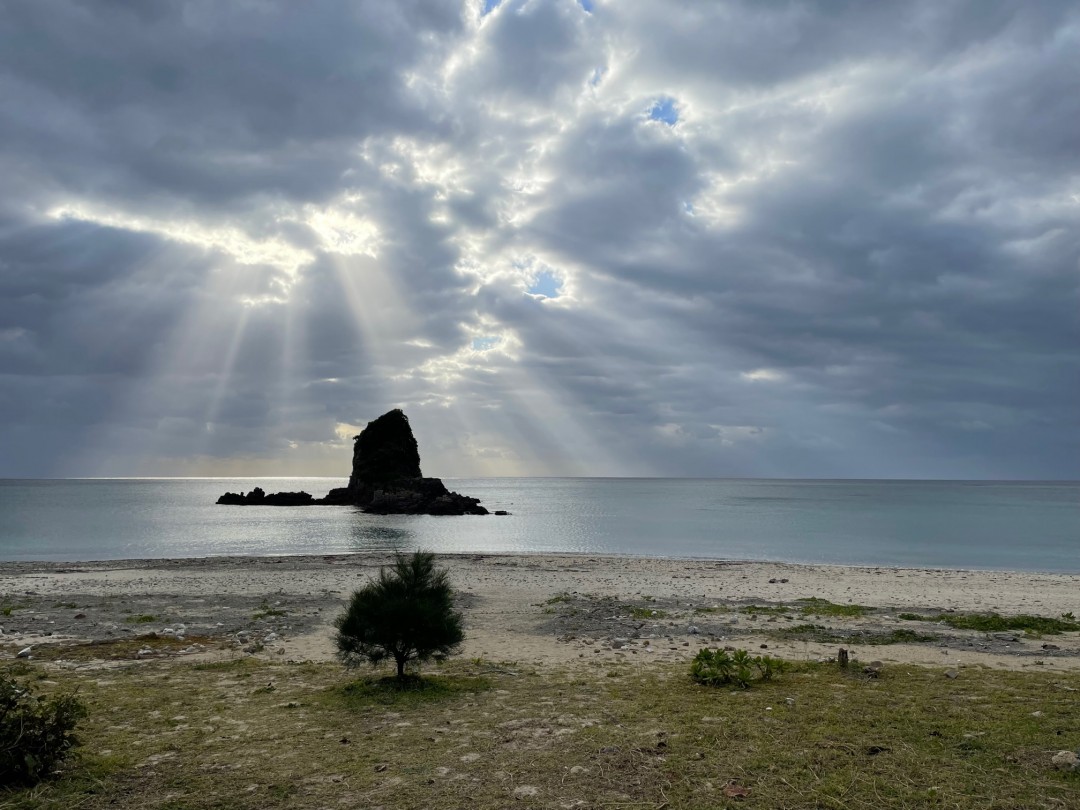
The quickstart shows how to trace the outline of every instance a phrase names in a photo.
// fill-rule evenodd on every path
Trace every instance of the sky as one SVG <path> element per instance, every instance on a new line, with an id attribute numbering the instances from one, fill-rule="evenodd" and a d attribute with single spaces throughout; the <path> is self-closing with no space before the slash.
<path id="1" fill-rule="evenodd" d="M 439 476 L 556 475 L 878 478 L 1080 478 L 1080 5 L 1073 0 L 752 1 L 602 0 L 281 0 L 16 0 L 0 4 L 0 477 L 348 475 L 353 435 L 393 406 L 410 416 L 426 474 Z"/>

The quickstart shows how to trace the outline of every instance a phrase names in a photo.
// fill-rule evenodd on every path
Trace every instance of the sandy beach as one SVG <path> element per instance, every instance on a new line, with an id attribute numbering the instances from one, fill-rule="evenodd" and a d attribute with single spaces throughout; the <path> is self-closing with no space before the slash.
<path id="1" fill-rule="evenodd" d="M 933 618 L 949 611 L 1054 616 L 1080 611 L 1080 575 L 824 566 L 771 563 L 560 555 L 442 555 L 439 562 L 449 569 L 467 625 L 466 657 L 536 666 L 579 665 L 615 658 L 641 663 L 689 659 L 701 646 L 734 646 L 800 660 L 829 657 L 842 645 L 860 659 L 954 667 L 980 666 L 1066 670 L 1080 668 L 1080 644 L 1073 633 L 1032 637 L 1019 631 L 989 633 L 954 629 L 939 622 L 904 620 L 897 615 L 906 612 Z M 172 655 L 215 657 L 246 654 L 284 656 L 288 660 L 326 660 L 333 657 L 333 623 L 350 593 L 390 559 L 385 554 L 293 557 L 239 557 L 63 563 L 8 562 L 0 564 L 0 588 L 6 613 L 0 617 L 0 650 L 5 658 L 30 645 L 36 655 L 64 664 L 69 650 L 155 635 L 178 639 L 176 644 L 149 657 Z M 857 616 L 816 615 L 809 599 L 869 608 Z M 881 639 L 896 630 L 916 630 L 924 641 L 889 644 Z"/>

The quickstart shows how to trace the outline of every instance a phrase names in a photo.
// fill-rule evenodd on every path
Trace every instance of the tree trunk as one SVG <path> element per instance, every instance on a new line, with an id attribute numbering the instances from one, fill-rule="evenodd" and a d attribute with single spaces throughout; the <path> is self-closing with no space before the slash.
<path id="1" fill-rule="evenodd" d="M 396 656 L 397 672 L 397 676 L 398 680 L 404 680 L 404 668 L 406 661 L 405 656 Z"/>

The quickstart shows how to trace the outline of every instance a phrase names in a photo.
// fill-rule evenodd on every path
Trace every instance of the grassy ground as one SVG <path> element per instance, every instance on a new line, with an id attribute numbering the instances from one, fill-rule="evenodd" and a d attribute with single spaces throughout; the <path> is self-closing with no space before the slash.
<path id="1" fill-rule="evenodd" d="M 706 688 L 691 683 L 685 665 L 636 668 L 623 664 L 583 666 L 543 673 L 518 670 L 514 665 L 457 661 L 432 670 L 425 682 L 401 692 L 367 673 L 348 673 L 335 665 L 244 660 L 202 665 L 164 661 L 60 674 L 29 664 L 22 673 L 44 690 L 76 688 L 91 712 L 81 727 L 84 746 L 60 777 L 29 791 L 0 791 L 0 808 L 167 808 L 171 810 L 214 808 L 430 807 L 671 808 L 1080 808 L 1080 775 L 1055 772 L 1049 761 L 1055 751 L 1080 747 L 1076 708 L 1080 676 L 965 669 L 952 681 L 940 671 L 896 664 L 874 679 L 827 664 L 800 664 L 774 681 L 748 690 Z"/>

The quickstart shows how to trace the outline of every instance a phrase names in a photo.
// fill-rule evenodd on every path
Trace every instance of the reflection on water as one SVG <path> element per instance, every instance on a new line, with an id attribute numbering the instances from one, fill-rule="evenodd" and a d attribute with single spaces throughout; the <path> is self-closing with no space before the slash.
<path id="1" fill-rule="evenodd" d="M 1075 482 L 827 481 L 552 478 L 445 480 L 450 488 L 478 498 L 491 510 L 506 509 L 510 516 L 379 516 L 340 506 L 217 506 L 214 502 L 223 491 L 251 490 L 324 492 L 345 483 L 338 479 L 228 479 L 24 481 L 0 479 L 0 559 L 65 561 L 230 555 L 319 554 L 426 549 L 439 553 L 500 553 L 567 552 L 858 564 L 1077 572 L 1080 566 L 1080 485 Z"/>
<path id="2" fill-rule="evenodd" d="M 363 518 L 363 522 L 356 522 L 349 526 L 349 531 L 351 542 L 351 551 L 358 552 L 387 551 L 399 551 L 414 550 L 418 544 L 417 533 L 405 527 L 377 524 L 373 525 L 366 522 L 371 517 L 357 511 L 356 516 Z"/>

